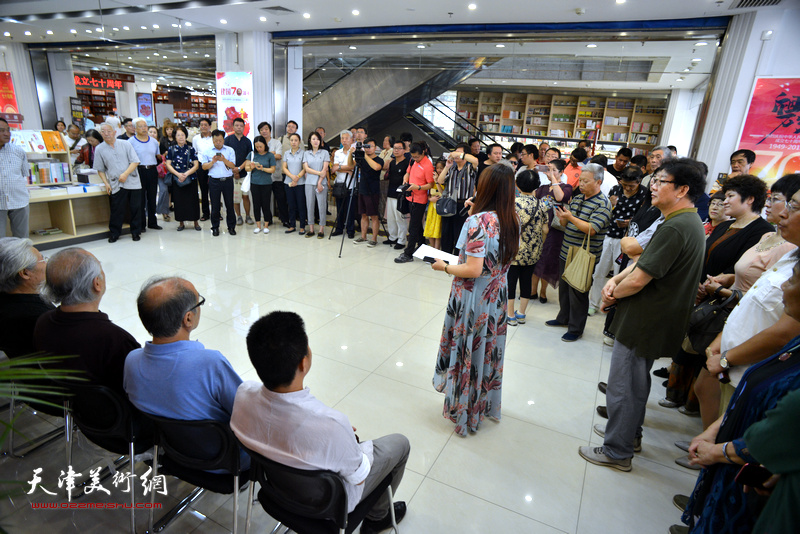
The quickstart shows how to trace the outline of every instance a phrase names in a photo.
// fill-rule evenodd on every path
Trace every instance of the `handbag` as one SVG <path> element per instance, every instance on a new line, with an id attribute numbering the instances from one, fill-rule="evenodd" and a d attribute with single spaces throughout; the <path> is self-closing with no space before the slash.
<path id="1" fill-rule="evenodd" d="M 157 165 L 158 178 L 166 180 L 167 174 L 166 164 L 163 162 Z"/>
<path id="2" fill-rule="evenodd" d="M 337 199 L 342 199 L 348 197 L 348 185 L 344 182 L 334 182 L 332 189 L 332 196 Z"/>
<path id="3" fill-rule="evenodd" d="M 687 330 L 687 337 L 693 349 L 699 354 L 704 354 L 705 350 L 722 330 L 731 311 L 738 303 L 742 296 L 742 292 L 734 289 L 729 297 L 723 298 L 716 293 L 713 297 L 695 306 L 690 315 Z"/>
<path id="4" fill-rule="evenodd" d="M 250 191 L 250 187 L 251 183 L 250 178 L 250 174 L 248 174 L 244 179 L 241 185 L 241 192 L 244 193 L 249 193 Z"/>
<path id="5" fill-rule="evenodd" d="M 589 291 L 591 287 L 596 257 L 589 251 L 590 241 L 589 235 L 586 234 L 582 247 L 570 246 L 568 250 L 565 269 L 561 278 L 577 291 L 584 293 Z"/>
<path id="6" fill-rule="evenodd" d="M 406 194 L 402 194 L 397 198 L 396 210 L 403 215 L 409 214 L 411 210 L 411 202 Z"/>
<path id="7" fill-rule="evenodd" d="M 195 178 L 194 174 L 190 176 L 182 182 L 173 174 L 171 172 L 165 180 L 165 183 L 170 183 L 178 187 L 184 187 L 190 184 Z"/>

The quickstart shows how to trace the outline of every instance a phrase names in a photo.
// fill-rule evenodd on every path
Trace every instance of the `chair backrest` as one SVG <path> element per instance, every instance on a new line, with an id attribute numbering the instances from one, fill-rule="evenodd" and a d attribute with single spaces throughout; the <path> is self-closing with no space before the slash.
<path id="1" fill-rule="evenodd" d="M 184 421 L 157 416 L 147 413 L 143 414 L 153 422 L 156 428 L 156 443 L 164 448 L 165 452 L 170 459 L 186 468 L 207 471 L 223 469 L 233 474 L 240 473 L 240 461 L 239 446 L 227 422 L 222 422 L 211 420 Z"/>
<path id="2" fill-rule="evenodd" d="M 262 489 L 259 495 L 262 500 L 265 496 L 273 501 L 276 505 L 290 513 L 308 518 L 331 520 L 340 528 L 346 528 L 348 511 L 347 495 L 343 481 L 339 475 L 331 471 L 319 470 L 306 470 L 290 467 L 271 460 L 241 444 L 239 445 L 251 456 L 251 478 L 259 483 Z"/>

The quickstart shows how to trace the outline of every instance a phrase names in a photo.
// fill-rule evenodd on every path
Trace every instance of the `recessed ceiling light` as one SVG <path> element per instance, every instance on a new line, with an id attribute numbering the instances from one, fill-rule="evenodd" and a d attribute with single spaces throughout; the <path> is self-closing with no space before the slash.
<path id="1" fill-rule="evenodd" d="M 597 46 L 596 44 L 592 43 L 586 45 L 587 48 L 596 48 Z"/>
<path id="2" fill-rule="evenodd" d="M 23 33 L 27 36 L 31 36 L 31 32 L 30 31 L 26 31 Z"/>
<path id="3" fill-rule="evenodd" d="M 693 57 L 692 62 L 699 62 L 703 60 L 700 58 L 694 58 Z"/>
<path id="4" fill-rule="evenodd" d="M 186 23 L 185 21 L 185 26 L 190 27 L 192 26 L 192 23 L 187 21 Z"/>
<path id="5" fill-rule="evenodd" d="M 625 0 L 616 0 L 616 3 L 619 4 L 623 4 L 627 1 Z"/>
<path id="6" fill-rule="evenodd" d="M 146 56 L 146 59 L 150 59 L 150 56 Z"/>
<path id="7" fill-rule="evenodd" d="M 261 16 L 260 19 L 261 22 L 265 22 L 267 21 L 267 17 L 263 16 Z"/>
<path id="8" fill-rule="evenodd" d="M 146 30 L 148 29 L 146 25 L 145 27 L 144 25 L 140 27 L 141 29 Z"/>
<path id="9" fill-rule="evenodd" d="M 76 34 L 77 32 L 78 31 L 74 29 L 70 29 L 70 33 L 72 34 Z"/>
<path id="10" fill-rule="evenodd" d="M 471 10 L 475 10 L 477 7 L 477 5 L 473 3 L 472 3 L 468 5 L 468 9 Z"/>
<path id="11" fill-rule="evenodd" d="M 185 59 L 189 57 L 187 55 L 183 55 L 184 60 Z"/>
<path id="12" fill-rule="evenodd" d="M 683 68 L 683 72 L 689 72 L 690 70 L 689 68 L 685 68 L 684 70 Z"/>
<path id="13" fill-rule="evenodd" d="M 424 44 L 420 44 L 416 46 L 418 47 L 416 48 L 422 49 L 426 48 Z"/>
<path id="14" fill-rule="evenodd" d="M 681 78 L 679 78 L 675 81 L 677 82 L 681 82 L 684 80 Z"/>
<path id="15" fill-rule="evenodd" d="M 351 11 L 354 16 L 358 16 L 360 14 L 359 10 L 355 9 Z"/>
<path id="16" fill-rule="evenodd" d="M 85 57 L 89 57 L 89 54 L 85 54 Z"/>
<path id="17" fill-rule="evenodd" d="M 123 30 L 127 31 L 131 29 L 127 26 L 123 26 Z"/>
<path id="18" fill-rule="evenodd" d="M 209 54 L 205 54 L 205 55 L 203 56 L 207 58 L 211 56 Z"/>
<path id="19" fill-rule="evenodd" d="M 4 34 L 5 37 L 10 37 L 11 35 L 11 33 L 7 31 L 5 31 Z"/>
<path id="20" fill-rule="evenodd" d="M 54 32 L 51 30 L 47 30 L 46 33 L 48 35 L 53 35 Z"/>
<path id="21" fill-rule="evenodd" d="M 106 66 L 109 66 L 109 63 L 105 63 Z"/>
<path id="22" fill-rule="evenodd" d="M 553 82 L 554 86 L 555 85 L 559 83 L 556 81 Z"/>
<path id="23" fill-rule="evenodd" d="M 95 31 L 99 33 L 102 33 L 103 32 L 103 28 L 102 27 L 99 27 L 95 28 Z"/>
<path id="24" fill-rule="evenodd" d="M 92 33 L 92 31 L 93 30 L 89 29 L 84 30 L 87 32 L 85 33 Z"/>
<path id="25" fill-rule="evenodd" d="M 358 49 L 357 48 L 355 45 L 351 45 L 350 44 L 349 49 L 354 50 Z"/>
<path id="26" fill-rule="evenodd" d="M 503 48 L 506 46 L 503 44 L 496 44 L 496 48 Z"/>
<path id="27" fill-rule="evenodd" d="M 620 32 L 620 36 L 626 36 L 628 35 L 627 32 Z"/>
<path id="28" fill-rule="evenodd" d="M 127 59 L 132 60 L 132 57 L 130 56 L 129 55 Z"/>
<path id="29" fill-rule="evenodd" d="M 173 23 L 170 25 L 174 28 L 177 28 L 178 26 L 178 24 L 177 23 Z"/>
<path id="30" fill-rule="evenodd" d="M 708 43 L 704 41 L 699 42 L 695 43 L 695 46 L 707 46 Z"/>
<path id="31" fill-rule="evenodd" d="M 113 27 L 112 30 L 115 31 L 119 31 L 119 28 L 115 27 Z"/>
<path id="32" fill-rule="evenodd" d="M 159 56 L 159 54 L 160 53 L 156 52 L 155 51 L 154 56 Z"/>
<path id="33" fill-rule="evenodd" d="M 227 24 L 227 20 L 225 19 L 220 19 L 220 23 L 223 24 Z"/>
<path id="34" fill-rule="evenodd" d="M 304 13 L 303 12 L 303 17 L 307 19 L 309 19 L 311 17 L 310 13 L 306 13 L 308 12 Z"/>
<path id="35" fill-rule="evenodd" d="M 344 53 L 340 52 L 337 54 L 341 55 Z"/>

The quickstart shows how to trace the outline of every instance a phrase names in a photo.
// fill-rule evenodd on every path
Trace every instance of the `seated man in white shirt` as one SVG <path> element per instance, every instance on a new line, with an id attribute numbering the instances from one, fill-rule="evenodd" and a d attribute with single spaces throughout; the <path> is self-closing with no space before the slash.
<path id="1" fill-rule="evenodd" d="M 388 474 L 392 474 L 392 491 L 396 491 L 402 479 L 410 448 L 407 437 L 396 434 L 360 443 L 347 417 L 317 400 L 302 383 L 311 369 L 312 355 L 302 318 L 293 312 L 275 311 L 261 318 L 252 325 L 247 337 L 248 350 L 252 364 L 263 383 L 248 381 L 241 384 L 236 393 L 230 427 L 244 446 L 274 461 L 299 469 L 334 471 L 343 478 L 348 496 L 348 512 L 352 511 L 364 496 L 368 496 Z M 384 493 L 367 515 L 361 526 L 361 534 L 377 533 L 392 526 L 388 495 Z M 406 511 L 405 502 L 394 502 L 395 521 L 400 522 Z"/>

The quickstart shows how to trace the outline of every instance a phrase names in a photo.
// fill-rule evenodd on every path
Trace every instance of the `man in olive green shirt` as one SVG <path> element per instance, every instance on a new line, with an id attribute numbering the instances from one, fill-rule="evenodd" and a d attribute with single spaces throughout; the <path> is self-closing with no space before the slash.
<path id="1" fill-rule="evenodd" d="M 590 463 L 630 472 L 634 450 L 639 447 L 647 400 L 650 390 L 650 372 L 654 359 L 676 353 L 683 339 L 696 291 L 696 281 L 701 274 L 705 244 L 703 227 L 693 203 L 705 190 L 705 182 L 697 162 L 687 159 L 669 161 L 651 181 L 652 205 L 658 208 L 666 219 L 657 230 L 637 262 L 610 280 L 602 290 L 603 308 L 616 304 L 617 310 L 612 326 L 616 339 L 613 349 L 606 394 L 609 420 L 606 427 L 596 426 L 594 431 L 605 438 L 601 447 L 580 447 L 579 454 Z"/>

